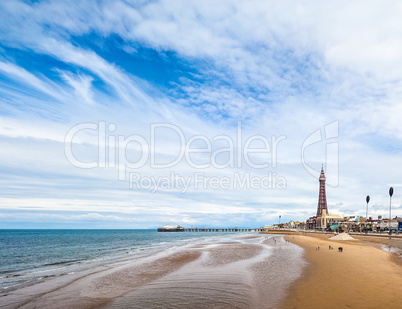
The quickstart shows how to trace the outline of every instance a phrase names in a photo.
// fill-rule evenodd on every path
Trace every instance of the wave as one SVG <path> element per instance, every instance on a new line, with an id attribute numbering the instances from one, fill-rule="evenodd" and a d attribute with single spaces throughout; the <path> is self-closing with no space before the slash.
<path id="1" fill-rule="evenodd" d="M 57 262 L 49 263 L 43 265 L 44 267 L 49 266 L 53 266 L 60 265 L 69 264 L 77 262 L 85 261 L 85 259 L 74 259 L 76 260 L 61 261 Z"/>

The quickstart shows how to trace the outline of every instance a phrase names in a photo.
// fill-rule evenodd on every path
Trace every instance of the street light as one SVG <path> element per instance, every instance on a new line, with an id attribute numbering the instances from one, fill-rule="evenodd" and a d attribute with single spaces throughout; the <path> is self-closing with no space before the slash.
<path id="1" fill-rule="evenodd" d="M 390 198 L 390 202 L 389 217 L 389 234 L 391 234 L 391 203 L 393 192 L 393 187 L 390 187 L 389 192 Z"/>
<path id="2" fill-rule="evenodd" d="M 281 214 L 280 216 L 279 214 L 279 226 L 280 224 Z"/>
<path id="3" fill-rule="evenodd" d="M 367 207 L 366 208 L 366 232 L 367 230 L 367 226 L 368 212 L 368 204 L 370 200 L 370 196 L 368 195 L 366 198 Z"/>

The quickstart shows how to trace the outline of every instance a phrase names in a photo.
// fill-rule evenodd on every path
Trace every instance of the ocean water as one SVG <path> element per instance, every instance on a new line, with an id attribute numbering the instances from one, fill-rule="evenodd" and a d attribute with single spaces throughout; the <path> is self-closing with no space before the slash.
<path id="1" fill-rule="evenodd" d="M 134 255 L 139 256 L 148 254 L 166 248 L 184 244 L 193 240 L 231 234 L 219 232 L 193 232 L 159 233 L 155 230 L 0 230 L 0 289 L 1 293 L 29 284 L 40 282 L 49 278 L 69 274 L 96 266 L 126 256 Z"/>

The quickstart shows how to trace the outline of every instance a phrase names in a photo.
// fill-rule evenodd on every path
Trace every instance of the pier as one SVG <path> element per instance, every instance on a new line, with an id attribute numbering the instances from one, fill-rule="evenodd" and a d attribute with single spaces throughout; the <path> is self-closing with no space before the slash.
<path id="1" fill-rule="evenodd" d="M 260 228 L 184 228 L 184 231 L 187 232 L 260 232 L 264 229 Z"/>

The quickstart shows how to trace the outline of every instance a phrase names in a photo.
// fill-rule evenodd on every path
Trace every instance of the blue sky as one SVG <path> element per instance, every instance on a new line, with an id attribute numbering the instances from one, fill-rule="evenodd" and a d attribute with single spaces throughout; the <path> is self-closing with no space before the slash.
<path id="1" fill-rule="evenodd" d="M 330 213 L 345 215 L 365 215 L 365 196 L 371 195 L 369 215 L 388 215 L 389 200 L 387 194 L 389 186 L 394 186 L 393 215 L 402 215 L 401 147 L 402 39 L 401 4 L 392 0 L 385 6 L 379 1 L 327 1 L 323 4 L 304 1 L 165 1 L 85 1 L 62 3 L 55 1 L 3 1 L 0 7 L 0 228 L 152 228 L 167 224 L 254 227 L 277 222 L 279 214 L 285 220 L 304 220 L 315 213 L 318 199 L 318 173 L 323 163 L 328 177 L 327 196 Z M 257 182 L 270 178 L 271 186 L 263 188 L 233 188 L 237 178 L 254 177 Z M 173 162 L 180 152 L 208 148 L 208 142 L 212 148 L 208 151 L 185 155 L 172 166 L 159 169 L 152 165 L 151 154 L 160 163 Z M 263 136 L 271 148 L 263 153 L 254 152 L 247 156 L 254 165 L 268 163 L 268 167 L 255 167 L 245 159 L 244 144 L 252 137 L 250 149 L 264 147 Z M 76 134 L 71 142 L 72 152 L 85 165 L 77 166 L 66 154 L 69 134 L 79 124 L 87 127 Z M 228 179 L 229 187 L 196 186 L 196 173 L 202 173 L 204 181 Z M 172 173 L 190 181 L 185 193 L 171 178 Z M 156 147 L 147 152 L 143 145 L 151 145 L 152 126 L 162 124 L 155 138 Z M 164 188 L 149 187 L 147 181 L 158 180 L 167 184 Z M 130 188 L 130 176 L 140 177 L 141 184 Z M 191 144 L 185 149 L 178 132 Z M 229 138 L 233 143 L 233 153 L 227 150 Z M 96 168 L 85 168 L 87 162 L 95 162 Z M 273 141 L 282 137 L 275 150 Z M 103 126 L 105 136 L 97 136 Z M 239 147 L 239 127 L 242 140 Z"/>

